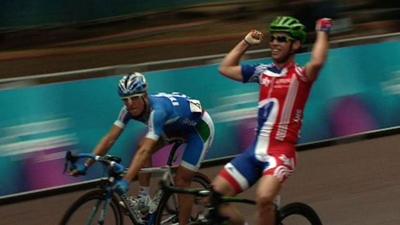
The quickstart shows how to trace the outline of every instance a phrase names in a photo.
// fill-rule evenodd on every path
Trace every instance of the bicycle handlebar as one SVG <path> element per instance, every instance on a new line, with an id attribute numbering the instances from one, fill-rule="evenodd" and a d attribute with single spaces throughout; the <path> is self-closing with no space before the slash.
<path id="1" fill-rule="evenodd" d="M 125 172 L 126 168 L 121 164 L 120 165 L 121 159 L 120 157 L 109 155 L 102 156 L 91 154 L 93 153 L 84 153 L 74 154 L 70 151 L 67 151 L 65 158 L 66 160 L 64 169 L 64 173 L 72 168 L 74 168 L 76 162 L 80 159 L 91 159 L 95 161 L 100 162 L 107 168 L 111 168 L 113 172 L 117 174 L 121 174 Z M 182 140 L 174 140 L 170 142 L 168 142 L 168 144 L 172 144 L 170 155 L 169 155 L 167 163 L 168 166 L 172 166 L 173 163 L 175 159 L 176 152 L 179 147 L 183 142 Z"/>
<path id="2" fill-rule="evenodd" d="M 65 155 L 66 162 L 64 171 L 65 171 L 70 168 L 68 168 L 69 162 L 72 167 L 79 159 L 91 159 L 97 162 L 101 162 L 104 166 L 112 169 L 114 173 L 120 174 L 124 172 L 125 171 L 125 167 L 121 164 L 120 165 L 121 160 L 119 157 L 108 155 L 102 156 L 96 155 L 89 153 L 84 153 L 74 154 L 70 151 L 67 151 L 66 156 Z"/>

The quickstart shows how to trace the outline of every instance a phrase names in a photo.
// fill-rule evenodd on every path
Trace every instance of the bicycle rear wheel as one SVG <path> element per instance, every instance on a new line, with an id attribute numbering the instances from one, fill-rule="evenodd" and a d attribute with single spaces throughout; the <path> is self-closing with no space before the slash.
<path id="1" fill-rule="evenodd" d="M 88 225 L 101 224 L 102 220 L 104 225 L 123 225 L 123 221 L 122 214 L 117 200 L 114 196 L 111 200 L 106 207 L 105 198 L 106 193 L 102 190 L 95 190 L 87 193 L 82 196 L 76 201 L 71 205 L 64 215 L 59 225 Z"/>
<path id="2" fill-rule="evenodd" d="M 161 199 L 160 203 L 154 216 L 155 225 L 170 225 L 178 222 L 178 214 L 179 210 L 178 199 L 177 194 L 170 195 L 163 195 Z M 193 179 L 191 184 L 191 188 L 197 188 L 206 189 L 211 183 L 209 178 L 205 175 L 197 172 Z M 191 221 L 197 219 L 200 213 L 204 211 L 202 204 L 198 204 L 194 198 L 194 203 L 192 209 Z"/>
<path id="3" fill-rule="evenodd" d="M 291 203 L 279 209 L 278 214 L 278 225 L 322 225 L 321 221 L 314 209 L 307 205 L 303 203 L 299 202 L 294 202 L 296 203 Z"/>

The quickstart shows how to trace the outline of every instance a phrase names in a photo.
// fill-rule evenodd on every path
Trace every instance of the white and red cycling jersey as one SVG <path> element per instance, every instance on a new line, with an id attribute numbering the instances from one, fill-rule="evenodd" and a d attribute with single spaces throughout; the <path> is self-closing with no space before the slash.
<path id="1" fill-rule="evenodd" d="M 255 183 L 261 176 L 266 175 L 275 176 L 282 182 L 293 172 L 296 164 L 296 154 L 295 145 L 299 137 L 303 116 L 303 111 L 314 80 L 309 80 L 305 75 L 305 69 L 290 61 L 284 68 L 280 69 L 273 64 L 242 65 L 243 82 L 257 82 L 260 86 L 260 90 L 258 108 L 258 124 L 255 138 L 246 151 L 238 156 L 225 166 L 219 175 L 226 179 L 234 189 L 238 193 L 246 189 Z"/>
<path id="2" fill-rule="evenodd" d="M 259 83 L 260 87 L 258 110 L 258 123 L 257 134 L 270 137 L 270 138 L 285 142 L 296 143 L 300 134 L 303 116 L 304 108 L 310 92 L 313 82 L 306 77 L 304 68 L 291 61 L 288 65 L 281 69 L 272 64 L 246 65 L 242 65 L 243 82 L 255 82 Z"/>

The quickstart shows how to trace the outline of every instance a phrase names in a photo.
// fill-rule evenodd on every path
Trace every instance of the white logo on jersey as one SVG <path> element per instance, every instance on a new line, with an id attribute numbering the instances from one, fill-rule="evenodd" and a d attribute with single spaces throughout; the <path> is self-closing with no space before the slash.
<path id="1" fill-rule="evenodd" d="M 298 123 L 299 122 L 302 120 L 302 110 L 298 109 L 297 108 L 294 118 L 294 122 Z"/>
<path id="2" fill-rule="evenodd" d="M 183 122 L 181 123 L 186 124 L 190 126 L 196 126 L 197 124 L 197 122 L 190 120 L 187 118 L 186 118 L 181 121 Z"/>
<path id="3" fill-rule="evenodd" d="M 277 79 L 275 82 L 275 84 L 286 85 L 287 85 L 291 82 L 291 78 L 280 78 L 282 79 Z"/>
<path id="4" fill-rule="evenodd" d="M 279 157 L 279 158 L 283 163 L 283 164 L 292 168 L 294 168 L 295 162 L 294 164 L 294 160 L 293 158 L 289 158 L 282 154 Z"/>
<path id="5" fill-rule="evenodd" d="M 260 82 L 260 84 L 266 86 L 266 87 L 269 86 L 270 82 L 271 82 L 268 76 L 262 76 Z"/>

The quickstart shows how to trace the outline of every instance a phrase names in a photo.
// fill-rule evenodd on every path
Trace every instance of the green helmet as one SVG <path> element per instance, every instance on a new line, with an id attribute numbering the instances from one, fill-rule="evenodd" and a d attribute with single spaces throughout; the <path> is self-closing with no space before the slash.
<path id="1" fill-rule="evenodd" d="M 299 40 L 303 43 L 305 42 L 307 34 L 305 30 L 306 29 L 304 25 L 297 19 L 289 16 L 279 16 L 270 24 L 269 31 L 270 33 L 279 32 L 283 32 L 287 33 L 293 38 L 297 40 Z"/>

